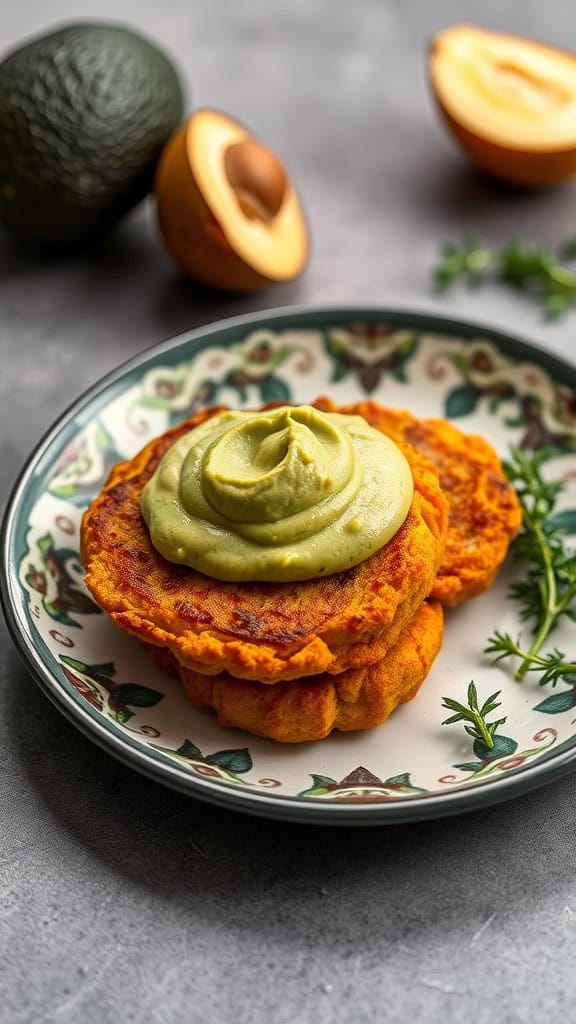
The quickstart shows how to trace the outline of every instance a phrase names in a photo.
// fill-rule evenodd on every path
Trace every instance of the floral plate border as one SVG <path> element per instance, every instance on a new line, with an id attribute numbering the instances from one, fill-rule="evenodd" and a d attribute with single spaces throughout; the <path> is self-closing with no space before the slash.
<path id="1" fill-rule="evenodd" d="M 248 783 L 243 777 L 254 767 L 249 748 L 232 746 L 207 752 L 188 736 L 171 748 L 157 741 L 161 731 L 134 718 L 144 709 L 154 707 L 164 696 L 153 688 L 115 679 L 116 666 L 109 662 L 84 661 L 62 652 L 56 658 L 34 620 L 54 621 L 50 636 L 56 645 L 67 635 L 56 626 L 73 627 L 95 611 L 81 583 L 76 546 L 61 543 L 75 532 L 74 518 L 122 452 L 116 450 L 113 433 L 100 416 L 138 382 L 138 394 L 127 409 L 134 435 L 156 432 L 204 404 L 235 399 L 238 404 L 290 399 L 289 368 L 305 377 L 313 364 L 309 346 L 320 344 L 327 370 L 327 387 L 343 400 L 371 396 L 383 400 L 380 384 L 395 381 L 402 389 L 409 381 L 410 366 L 425 335 L 434 339 L 426 370 L 431 380 L 446 380 L 443 414 L 456 419 L 486 413 L 486 426 L 503 411 L 515 442 L 531 448 L 548 442 L 570 454 L 576 452 L 576 369 L 527 343 L 482 326 L 415 313 L 350 307 L 309 310 L 293 308 L 229 319 L 166 342 L 129 361 L 82 396 L 54 426 L 28 460 L 10 498 L 2 528 L 3 569 L 1 594 L 7 621 L 18 650 L 42 689 L 79 728 L 118 758 L 163 783 L 218 804 L 264 816 L 314 822 L 364 824 L 437 817 L 500 801 L 549 782 L 576 767 L 576 735 L 547 725 L 535 730 L 527 744 L 505 735 L 491 753 L 476 747 L 471 759 L 450 766 L 461 774 L 445 774 L 436 781 L 449 787 L 443 792 L 418 785 L 402 770 L 383 779 L 359 763 L 341 777 L 309 771 L 311 782 L 293 795 L 277 792 L 278 779 L 266 777 Z M 33 527 L 31 516 L 45 499 L 77 512 L 55 516 L 60 539 Z M 553 694 L 531 710 L 566 716 L 576 705 L 576 687 Z M 196 360 L 208 352 L 211 369 L 202 377 L 186 371 L 187 361 Z M 355 394 L 345 392 L 352 382 Z"/>

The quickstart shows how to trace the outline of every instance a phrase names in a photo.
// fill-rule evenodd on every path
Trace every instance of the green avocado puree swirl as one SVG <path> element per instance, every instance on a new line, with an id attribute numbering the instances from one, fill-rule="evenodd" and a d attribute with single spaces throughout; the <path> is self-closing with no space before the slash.
<path id="1" fill-rule="evenodd" d="M 224 411 L 207 420 L 173 443 L 142 492 L 141 509 L 155 547 L 168 561 L 185 564 L 217 580 L 290 582 L 329 575 L 357 565 L 385 544 L 403 524 L 413 499 L 413 479 L 407 460 L 394 443 L 359 416 L 320 412 L 309 405 L 259 411 Z"/>

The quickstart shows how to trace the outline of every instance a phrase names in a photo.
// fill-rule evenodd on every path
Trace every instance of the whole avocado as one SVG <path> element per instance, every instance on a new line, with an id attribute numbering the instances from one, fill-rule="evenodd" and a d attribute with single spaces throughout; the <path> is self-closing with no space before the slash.
<path id="1" fill-rule="evenodd" d="M 82 243 L 110 227 L 149 192 L 160 151 L 182 118 L 182 92 L 176 71 L 165 55 L 146 39 L 122 25 L 91 23 L 71 24 L 32 40 L 9 55 L 0 63 L 0 222 L 14 233 L 37 243 L 59 246 Z"/>

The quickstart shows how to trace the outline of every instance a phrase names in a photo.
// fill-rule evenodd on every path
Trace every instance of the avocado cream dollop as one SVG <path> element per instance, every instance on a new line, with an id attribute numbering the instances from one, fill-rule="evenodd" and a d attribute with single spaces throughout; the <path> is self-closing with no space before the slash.
<path id="1" fill-rule="evenodd" d="M 141 509 L 155 547 L 169 561 L 184 564 L 222 581 L 298 581 L 332 574 L 357 565 L 385 544 L 398 530 L 408 514 L 413 494 L 413 479 L 407 460 L 394 443 L 359 416 L 320 412 L 311 406 L 283 407 L 262 411 L 224 411 L 207 420 L 177 440 L 166 453 L 142 493 Z"/>

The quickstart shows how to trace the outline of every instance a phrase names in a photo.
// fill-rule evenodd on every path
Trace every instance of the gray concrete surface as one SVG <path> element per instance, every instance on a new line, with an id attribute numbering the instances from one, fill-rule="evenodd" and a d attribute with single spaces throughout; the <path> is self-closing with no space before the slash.
<path id="1" fill-rule="evenodd" d="M 352 831 L 281 825 L 227 813 L 172 793 L 112 761 L 62 719 L 29 679 L 1 625 L 0 666 L 0 1021 L 4 1024 L 95 1024 L 130 1021 L 146 1024 L 349 1024 L 395 1021 L 513 1022 L 573 1020 L 576 994 L 575 776 L 512 803 L 460 818 L 402 827 Z M 294 173 L 309 212 L 315 249 L 309 271 L 299 283 L 238 300 L 209 294 L 180 279 L 161 250 L 150 210 L 144 205 L 98 253 L 49 264 L 0 240 L 0 495 L 5 496 L 29 449 L 72 398 L 122 360 L 165 337 L 227 314 L 282 304 L 363 301 L 462 315 L 515 331 L 574 359 L 576 313 L 556 325 L 545 324 L 531 302 L 496 287 L 438 297 L 429 288 L 429 269 L 442 240 L 470 227 L 494 245 L 517 234 L 552 243 L 576 230 L 576 187 L 535 194 L 516 192 L 485 180 L 467 167 L 436 122 L 424 75 L 425 42 L 433 31 L 457 20 L 520 31 L 576 48 L 576 17 L 565 2 L 418 0 L 295 0 L 116 1 L 25 0 L 2 8 L 0 48 L 57 22 L 86 16 L 117 17 L 157 37 L 177 59 L 196 104 L 217 106 L 236 114 L 279 151 Z"/>

